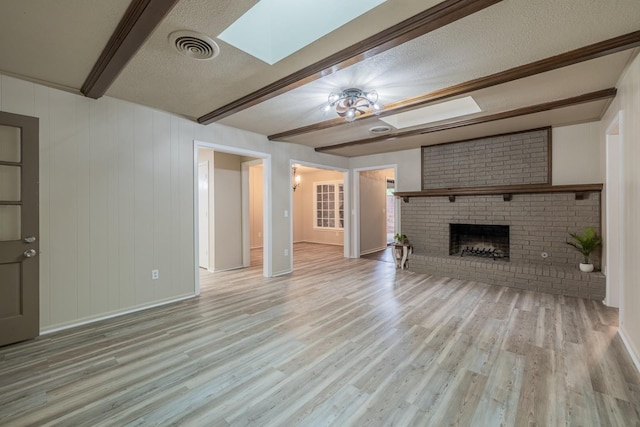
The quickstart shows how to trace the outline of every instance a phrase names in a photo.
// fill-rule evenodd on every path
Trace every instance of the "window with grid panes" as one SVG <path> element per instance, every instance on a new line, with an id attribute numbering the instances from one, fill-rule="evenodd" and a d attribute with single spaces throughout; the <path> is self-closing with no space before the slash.
<path id="1" fill-rule="evenodd" d="M 344 229 L 344 187 L 342 182 L 326 182 L 324 183 L 315 183 L 315 192 L 316 196 L 315 201 L 316 205 L 315 214 L 315 227 L 319 228 L 340 229 Z"/>

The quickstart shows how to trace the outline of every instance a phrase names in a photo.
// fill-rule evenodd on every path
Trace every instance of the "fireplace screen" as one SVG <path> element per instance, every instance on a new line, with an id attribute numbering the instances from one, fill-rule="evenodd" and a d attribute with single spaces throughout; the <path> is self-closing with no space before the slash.
<path id="1" fill-rule="evenodd" d="M 449 250 L 449 255 L 489 257 L 494 259 L 501 258 L 509 259 L 509 226 L 499 225 L 463 224 L 449 224 L 450 245 Z"/>

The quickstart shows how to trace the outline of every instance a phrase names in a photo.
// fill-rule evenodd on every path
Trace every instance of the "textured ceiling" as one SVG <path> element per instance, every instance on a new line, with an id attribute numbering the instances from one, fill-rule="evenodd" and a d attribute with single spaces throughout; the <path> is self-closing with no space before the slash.
<path id="1" fill-rule="evenodd" d="M 378 90 L 381 104 L 397 102 L 544 59 L 595 43 L 640 30 L 640 0 L 503 0 L 484 9 L 376 55 L 362 55 L 356 63 L 345 68 L 335 67 L 318 79 L 307 79 L 290 90 L 224 118 L 219 123 L 268 135 L 319 123 L 336 117 L 322 112 L 321 108 L 330 92 L 350 87 Z M 258 0 L 180 0 L 124 68 L 108 91 L 107 95 L 193 118 L 197 118 L 290 75 L 337 52 L 438 4 L 441 0 L 391 0 L 279 62 L 270 66 L 217 39 L 217 35 Z M 0 72 L 75 91 L 79 90 L 132 0 L 0 0 Z M 452 121 L 462 120 L 580 95 L 614 86 L 634 51 L 629 50 L 472 92 L 483 112 Z M 468 127 L 335 150 L 335 154 L 350 156 L 412 148 L 422 145 L 537 127 L 572 123 L 599 119 L 608 101 L 600 101 Z M 282 140 L 314 147 L 332 145 L 371 137 L 368 129 L 381 122 L 374 117 L 331 128 L 293 136 Z M 221 54 L 212 61 L 196 61 L 180 55 L 167 43 L 170 32 L 186 29 L 201 32 L 217 40 Z"/>
<path id="2" fill-rule="evenodd" d="M 216 1 L 204 0 L 182 0 L 167 17 L 132 61 L 107 93 L 108 95 L 153 106 L 158 108 L 192 117 L 198 117 L 328 56 L 438 3 L 436 0 L 389 0 L 371 11 L 277 63 L 271 66 L 216 38 L 229 25 L 257 1 L 237 0 Z M 168 45 L 167 38 L 170 33 L 181 29 L 197 31 L 212 37 L 220 45 L 221 53 L 214 61 L 195 61 L 179 55 Z"/>
<path id="3" fill-rule="evenodd" d="M 76 91 L 81 87 L 128 6 L 131 0 L 0 0 L 0 72 L 39 81 L 49 85 Z"/>

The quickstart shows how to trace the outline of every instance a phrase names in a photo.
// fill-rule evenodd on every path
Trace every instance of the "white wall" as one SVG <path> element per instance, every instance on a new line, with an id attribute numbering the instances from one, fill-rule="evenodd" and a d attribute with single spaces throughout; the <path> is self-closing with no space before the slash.
<path id="1" fill-rule="evenodd" d="M 214 199 L 215 249 L 214 270 L 219 271 L 242 267 L 242 196 L 241 173 L 241 156 L 219 152 L 214 152 Z"/>
<path id="2" fill-rule="evenodd" d="M 594 183 L 603 183 L 603 176 L 601 165 L 601 146 L 600 121 L 561 127 L 553 127 L 552 132 L 552 185 L 560 185 Z"/>
<path id="3" fill-rule="evenodd" d="M 397 165 L 396 187 L 397 191 L 405 192 L 406 191 L 421 191 L 421 149 L 415 149 L 389 153 L 355 157 L 349 159 L 349 168 L 354 169 L 363 168 L 386 167 L 390 165 Z"/>
<path id="4" fill-rule="evenodd" d="M 622 111 L 622 120 L 620 128 L 620 134 L 622 146 L 622 187 L 619 195 L 622 205 L 618 207 L 621 212 L 622 245 L 620 249 L 622 272 L 621 270 L 620 309 L 620 332 L 632 354 L 639 369 L 640 351 L 640 264 L 637 259 L 640 251 L 640 173 L 637 163 L 640 158 L 640 91 L 640 55 L 636 55 L 616 86 L 618 90 L 617 95 L 601 121 L 600 135 L 603 153 L 604 149 L 606 130 L 618 112 Z M 609 214 L 616 214 L 616 207 L 610 207 Z"/>

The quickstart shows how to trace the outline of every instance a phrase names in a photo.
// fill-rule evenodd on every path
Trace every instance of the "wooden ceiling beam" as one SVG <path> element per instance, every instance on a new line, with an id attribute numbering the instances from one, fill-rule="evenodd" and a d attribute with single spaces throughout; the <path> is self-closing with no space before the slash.
<path id="1" fill-rule="evenodd" d="M 617 88 L 610 88 L 577 96 L 549 102 L 523 107 L 516 109 L 488 115 L 431 126 L 423 127 L 400 132 L 337 144 L 319 147 L 314 148 L 316 152 L 323 152 L 336 150 L 357 145 L 361 145 L 401 138 L 443 131 L 468 126 L 527 115 L 552 110 L 610 98 L 614 98 L 617 92 Z"/>
<path id="2" fill-rule="evenodd" d="M 400 113 L 422 107 L 430 103 L 470 93 L 478 90 L 557 69 L 636 47 L 640 45 L 640 30 L 580 48 L 554 56 L 483 77 L 434 91 L 415 97 L 384 105 L 383 110 L 379 116 L 367 114 L 357 118 L 361 120 Z M 289 137 L 348 124 L 342 117 L 333 119 L 267 136 L 269 140 L 282 140 Z"/>
<path id="3" fill-rule="evenodd" d="M 132 0 L 129 6 L 82 86 L 81 91 L 86 97 L 97 99 L 103 96 L 134 55 L 179 0 Z"/>
<path id="4" fill-rule="evenodd" d="M 424 11 L 364 40 L 359 42 L 264 87 L 200 117 L 196 120 L 202 124 L 208 124 L 270 99 L 308 83 L 331 74 L 365 59 L 407 42 L 502 1 L 503 0 L 446 0 Z"/>

